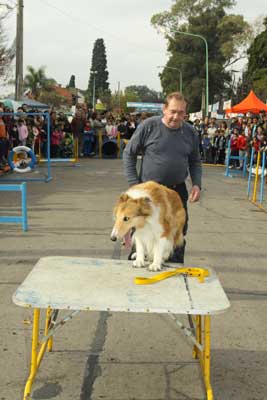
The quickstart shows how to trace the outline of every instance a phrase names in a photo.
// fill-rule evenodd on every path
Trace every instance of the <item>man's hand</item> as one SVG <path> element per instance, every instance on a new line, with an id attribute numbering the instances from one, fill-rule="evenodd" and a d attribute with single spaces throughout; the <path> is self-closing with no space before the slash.
<path id="1" fill-rule="evenodd" d="M 194 185 L 191 190 L 189 197 L 189 201 L 192 202 L 197 202 L 200 198 L 200 188 L 196 185 Z"/>

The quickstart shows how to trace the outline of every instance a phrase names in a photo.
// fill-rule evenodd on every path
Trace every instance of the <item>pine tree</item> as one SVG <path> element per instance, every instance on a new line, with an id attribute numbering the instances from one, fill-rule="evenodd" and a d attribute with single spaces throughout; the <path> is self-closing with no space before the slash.
<path id="1" fill-rule="evenodd" d="M 75 84 L 75 75 L 71 75 L 69 83 L 67 87 L 70 88 L 75 88 L 76 87 Z"/>
<path id="2" fill-rule="evenodd" d="M 95 82 L 95 102 L 99 97 L 103 103 L 109 100 L 111 94 L 110 92 L 108 78 L 109 74 L 107 70 L 107 62 L 105 45 L 103 39 L 97 39 L 94 44 L 92 56 L 91 69 L 89 78 L 88 91 L 88 97 L 89 103 L 92 103 L 93 96 L 94 80 Z"/>

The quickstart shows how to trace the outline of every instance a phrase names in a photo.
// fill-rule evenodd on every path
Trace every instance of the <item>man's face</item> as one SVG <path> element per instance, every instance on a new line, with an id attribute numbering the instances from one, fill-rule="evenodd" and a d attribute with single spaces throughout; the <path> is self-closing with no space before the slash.
<path id="1" fill-rule="evenodd" d="M 182 101 L 179 100 L 179 101 L 173 98 L 169 102 L 168 106 L 164 106 L 163 111 L 163 123 L 168 127 L 173 129 L 177 129 L 181 127 L 183 123 L 185 115 L 186 115 L 186 103 Z"/>

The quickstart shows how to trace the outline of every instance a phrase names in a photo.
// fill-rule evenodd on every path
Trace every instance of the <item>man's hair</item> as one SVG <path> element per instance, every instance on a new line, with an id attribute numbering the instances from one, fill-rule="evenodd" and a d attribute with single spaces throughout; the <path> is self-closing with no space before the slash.
<path id="1" fill-rule="evenodd" d="M 179 92 L 173 92 L 171 93 L 167 96 L 164 104 L 166 108 L 168 106 L 170 101 L 173 99 L 177 100 L 175 101 L 180 101 L 185 103 L 185 104 L 187 103 L 183 95 Z"/>

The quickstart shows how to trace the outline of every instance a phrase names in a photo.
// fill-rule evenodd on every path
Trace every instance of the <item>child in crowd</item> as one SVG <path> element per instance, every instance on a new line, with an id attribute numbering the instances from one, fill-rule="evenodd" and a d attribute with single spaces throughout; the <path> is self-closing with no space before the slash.
<path id="1" fill-rule="evenodd" d="M 238 134 L 238 129 L 234 128 L 234 129 L 234 133 L 232 135 L 230 139 L 230 155 L 233 156 L 239 156 L 239 151 L 237 145 Z M 229 168 L 237 168 L 239 167 L 239 163 L 238 159 L 230 159 L 230 164 Z M 236 131 L 237 129 L 237 132 L 235 132 Z"/>
<path id="2" fill-rule="evenodd" d="M 110 119 L 107 122 L 105 129 L 107 137 L 110 139 L 113 139 L 117 137 L 118 133 L 117 127 L 114 122 Z"/>
<path id="3" fill-rule="evenodd" d="M 216 155 L 216 163 L 220 164 L 224 164 L 225 162 L 225 157 L 226 143 L 225 130 L 223 129 L 219 129 L 218 132 L 218 136 L 217 136 L 215 141 Z"/>
<path id="4" fill-rule="evenodd" d="M 244 130 L 240 132 L 237 141 L 237 146 L 239 153 L 239 157 L 242 157 L 243 159 L 240 159 L 240 169 L 243 169 L 244 163 L 244 158 L 247 156 L 247 138 L 245 135 L 245 130 Z"/>
<path id="5" fill-rule="evenodd" d="M 60 148 L 60 156 L 63 158 L 69 158 L 73 157 L 74 153 L 73 148 L 73 137 L 71 133 L 65 132 L 64 131 L 63 137 Z"/>
<path id="6" fill-rule="evenodd" d="M 22 146 L 26 146 L 26 143 L 28 135 L 28 129 L 24 120 L 23 119 L 19 119 L 18 122 L 17 131 L 18 129 L 18 135 L 20 143 Z"/>
<path id="7" fill-rule="evenodd" d="M 40 132 L 37 126 L 33 126 L 32 130 L 33 134 L 33 140 L 32 149 L 35 154 L 38 153 L 39 148 Z"/>
<path id="8" fill-rule="evenodd" d="M 84 128 L 83 135 L 83 153 L 84 157 L 88 157 L 93 156 L 95 155 L 94 148 L 95 150 L 96 138 L 94 134 L 94 131 L 89 121 L 86 121 Z"/>
<path id="9" fill-rule="evenodd" d="M 51 138 L 51 158 L 55 158 L 59 157 L 60 153 L 60 146 L 62 141 L 63 135 L 60 125 L 56 125 L 52 133 Z"/>
<path id="10" fill-rule="evenodd" d="M 203 158 L 203 162 L 206 163 L 211 163 L 211 142 L 210 137 L 209 137 L 207 132 L 204 131 L 202 139 Z"/>
<path id="11" fill-rule="evenodd" d="M 30 124 L 26 125 L 28 130 L 28 135 L 26 141 L 26 146 L 32 149 L 33 150 L 34 145 L 34 141 L 33 126 L 31 122 Z"/>

